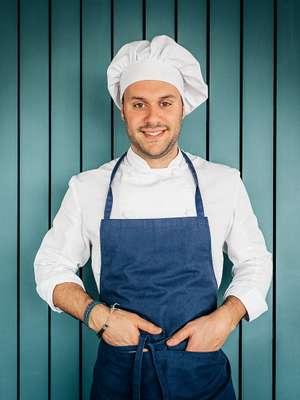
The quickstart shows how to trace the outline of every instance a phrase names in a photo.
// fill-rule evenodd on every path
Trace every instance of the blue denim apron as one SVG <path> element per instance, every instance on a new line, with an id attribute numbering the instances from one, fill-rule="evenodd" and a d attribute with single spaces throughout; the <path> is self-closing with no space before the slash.
<path id="1" fill-rule="evenodd" d="M 164 329 L 160 334 L 151 334 L 140 329 L 139 345 L 130 345 L 116 346 L 108 344 L 103 338 L 99 342 L 97 358 L 95 365 L 90 400 L 236 400 L 231 377 L 231 369 L 229 361 L 223 350 L 201 352 L 195 351 L 185 351 L 188 339 L 174 346 L 167 346 L 165 342 L 178 330 L 191 320 L 212 313 L 217 307 L 217 297 L 218 287 L 213 268 L 211 250 L 211 240 L 208 219 L 204 214 L 202 201 L 195 169 L 189 157 L 182 151 L 184 157 L 194 178 L 196 187 L 195 198 L 197 216 L 142 219 L 110 219 L 113 202 L 111 184 L 119 166 L 127 152 L 120 157 L 112 171 L 104 214 L 100 227 L 101 258 L 100 299 L 110 306 L 114 303 L 118 303 L 120 308 L 134 313 Z M 145 346 L 149 351 L 143 351 Z"/>

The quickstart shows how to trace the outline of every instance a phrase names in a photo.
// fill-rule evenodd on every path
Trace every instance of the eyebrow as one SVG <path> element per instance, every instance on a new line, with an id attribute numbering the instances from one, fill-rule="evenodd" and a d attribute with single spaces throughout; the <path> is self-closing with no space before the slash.
<path id="1" fill-rule="evenodd" d="M 130 96 L 130 100 L 146 100 L 147 102 L 147 99 L 143 97 L 132 96 L 131 98 Z M 159 99 L 173 98 L 176 99 L 176 96 L 171 94 L 163 96 L 162 95 Z"/>

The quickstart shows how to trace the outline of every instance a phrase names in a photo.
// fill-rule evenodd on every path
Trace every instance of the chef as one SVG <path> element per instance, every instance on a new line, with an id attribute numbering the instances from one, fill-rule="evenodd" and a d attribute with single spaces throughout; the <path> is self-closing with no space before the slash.
<path id="1" fill-rule="evenodd" d="M 199 63 L 190 52 L 166 35 L 159 35 L 150 40 L 134 41 L 120 48 L 107 69 L 108 89 L 124 120 L 131 145 L 121 156 L 92 170 L 85 171 L 71 177 L 68 188 L 51 228 L 46 234 L 36 255 L 34 265 L 37 292 L 55 312 L 65 312 L 82 321 L 99 336 L 99 345 L 93 376 L 90 400 L 180 400 L 236 400 L 231 375 L 231 366 L 222 346 L 242 318 L 250 322 L 269 309 L 265 300 L 272 280 L 272 255 L 268 250 L 238 170 L 227 165 L 211 162 L 181 149 L 178 144 L 182 120 L 208 98 L 207 86 L 203 80 Z M 82 281 L 76 273 L 89 259 L 92 248 L 92 268 L 99 291 L 99 299 L 92 299 L 86 292 Z M 223 250 L 227 253 L 233 264 L 233 278 L 224 294 L 224 303 L 218 307 L 217 297 L 223 271 Z"/>

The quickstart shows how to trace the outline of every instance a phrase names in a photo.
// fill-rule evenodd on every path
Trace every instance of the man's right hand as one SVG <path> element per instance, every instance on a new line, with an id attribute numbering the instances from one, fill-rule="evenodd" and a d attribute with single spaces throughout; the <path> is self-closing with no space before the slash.
<path id="1" fill-rule="evenodd" d="M 144 319 L 137 314 L 117 308 L 115 308 L 111 315 L 109 307 L 103 304 L 98 304 L 91 311 L 89 319 L 89 324 L 90 328 L 98 332 L 101 328 L 109 314 L 110 316 L 107 329 L 103 332 L 102 338 L 109 344 L 113 346 L 138 345 L 140 333 L 139 329 L 141 329 L 152 334 L 157 334 L 161 333 L 162 329 L 151 322 Z M 148 351 L 148 349 L 144 349 L 144 351 Z"/>

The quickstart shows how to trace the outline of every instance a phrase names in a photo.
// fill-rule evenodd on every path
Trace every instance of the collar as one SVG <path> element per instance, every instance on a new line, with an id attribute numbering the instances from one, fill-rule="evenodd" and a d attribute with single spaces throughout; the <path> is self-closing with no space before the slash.
<path id="1" fill-rule="evenodd" d="M 178 147 L 179 150 L 177 156 L 171 161 L 167 167 L 163 168 L 151 168 L 145 159 L 133 151 L 132 147 L 130 146 L 127 152 L 126 159 L 129 165 L 143 172 L 147 173 L 166 174 L 170 172 L 172 170 L 177 168 L 181 168 L 186 165 L 186 160 L 185 160 L 180 148 Z"/>

